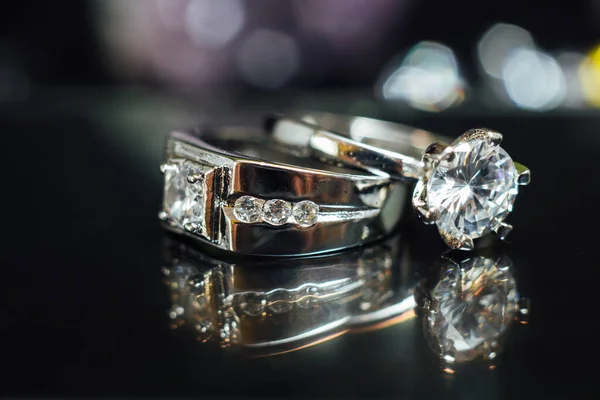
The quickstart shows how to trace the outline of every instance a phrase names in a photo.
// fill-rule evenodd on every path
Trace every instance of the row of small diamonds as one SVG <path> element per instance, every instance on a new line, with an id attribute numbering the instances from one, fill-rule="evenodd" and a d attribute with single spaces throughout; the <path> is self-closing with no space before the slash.
<path id="1" fill-rule="evenodd" d="M 296 306 L 302 308 L 311 308 L 332 300 L 335 296 L 337 287 L 331 288 L 325 288 L 321 287 L 317 284 L 307 284 L 294 289 L 278 289 L 268 293 L 254 292 L 236 293 L 233 306 L 237 308 L 245 314 L 249 316 L 258 316 L 264 312 L 269 311 L 278 314 L 291 311 Z M 336 293 L 340 295 L 346 294 L 345 290 L 344 292 Z"/>
<path id="2" fill-rule="evenodd" d="M 274 226 L 279 226 L 288 223 L 294 223 L 302 227 L 308 227 L 314 225 L 317 220 L 319 210 L 319 206 L 313 202 L 306 200 L 293 204 L 284 200 L 278 199 L 273 199 L 267 201 L 250 196 L 242 196 L 235 201 L 234 208 L 234 215 L 240 221 L 246 223 L 252 223 L 265 222 Z"/>

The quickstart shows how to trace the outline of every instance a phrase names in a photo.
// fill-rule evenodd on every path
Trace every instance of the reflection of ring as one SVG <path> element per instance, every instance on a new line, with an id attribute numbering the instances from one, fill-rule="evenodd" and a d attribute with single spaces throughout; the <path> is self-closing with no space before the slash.
<path id="1" fill-rule="evenodd" d="M 193 237 L 219 249 L 247 254 L 270 255 L 313 254 L 356 246 L 378 239 L 392 231 L 401 216 L 406 195 L 405 188 L 386 178 L 325 165 L 313 160 L 287 155 L 269 147 L 270 140 L 257 131 L 247 128 L 223 128 L 216 136 L 197 130 L 193 132 L 174 132 L 168 137 L 165 163 L 160 167 L 165 177 L 163 208 L 159 216 L 170 230 Z"/>
<path id="2" fill-rule="evenodd" d="M 399 257 L 402 243 L 395 238 L 375 245 L 317 257 L 288 259 L 283 263 L 277 258 L 231 261 L 219 260 L 178 241 L 165 237 L 165 267 L 163 271 L 172 302 L 169 313 L 172 328 L 192 331 L 198 340 L 205 342 L 215 342 L 222 347 L 234 346 L 243 348 L 249 355 L 264 356 L 293 351 L 321 343 L 352 331 L 360 332 L 373 330 L 408 320 L 415 316 L 414 282 L 409 263 Z"/>
<path id="3" fill-rule="evenodd" d="M 437 224 L 439 232 L 448 246 L 455 249 L 471 250 L 475 246 L 472 241 L 494 230 L 503 240 L 513 227 L 503 222 L 512 209 L 520 185 L 529 184 L 530 171 L 521 164 L 514 163 L 510 157 L 499 145 L 502 139 L 501 133 L 486 129 L 471 129 L 449 144 L 447 139 L 435 138 L 429 133 L 402 125 L 360 117 L 348 117 L 329 114 L 308 113 L 297 118 L 285 117 L 269 117 L 266 124 L 274 140 L 283 145 L 283 149 L 309 154 L 326 161 L 362 169 L 378 175 L 394 179 L 418 181 L 413 197 L 413 206 L 425 223 Z"/>
<path id="4" fill-rule="evenodd" d="M 514 321 L 527 323 L 529 315 L 529 299 L 520 297 L 516 280 L 512 273 L 512 261 L 505 254 L 479 254 L 461 258 L 444 256 L 429 272 L 423 275 L 415 295 L 418 310 L 423 319 L 426 336 L 432 348 L 441 359 L 444 369 L 450 372 L 454 369 L 453 365 L 478 359 L 486 360 L 492 362 L 502 349 L 503 340 Z"/>

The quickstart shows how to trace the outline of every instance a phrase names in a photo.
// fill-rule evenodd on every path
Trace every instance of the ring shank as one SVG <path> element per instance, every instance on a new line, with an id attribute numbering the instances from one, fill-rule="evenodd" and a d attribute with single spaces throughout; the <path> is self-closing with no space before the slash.
<path id="1" fill-rule="evenodd" d="M 392 232 L 403 214 L 408 194 L 404 186 L 385 178 L 319 163 L 314 160 L 284 154 L 274 157 L 277 151 L 268 147 L 268 138 L 262 132 L 248 128 L 224 128 L 213 133 L 201 131 L 171 133 L 167 141 L 165 164 L 180 166 L 192 164 L 203 171 L 204 179 L 194 185 L 204 185 L 202 203 L 204 219 L 196 221 L 202 232 L 190 232 L 183 222 L 168 220 L 169 204 L 163 204 L 163 213 L 169 229 L 220 249 L 242 254 L 267 255 L 288 255 L 319 254 L 353 247 L 374 241 Z M 280 226 L 273 226 L 261 219 L 256 221 L 240 221 L 234 211 L 236 201 L 243 196 L 250 196 L 261 202 L 279 199 L 294 205 L 306 200 L 313 202 L 319 207 L 316 223 L 310 226 L 299 226 L 293 216 Z M 169 186 L 165 177 L 165 198 Z M 188 177 L 179 177 L 180 182 Z M 269 161 L 275 158 L 281 162 Z"/>
<path id="2" fill-rule="evenodd" d="M 363 170 L 381 176 L 404 180 L 419 180 L 423 173 L 421 158 L 427 147 L 434 141 L 449 142 L 447 138 L 419 129 L 405 125 L 363 117 L 358 117 L 315 112 L 297 113 L 281 116 L 269 116 L 266 123 L 267 131 L 271 134 L 274 141 L 280 144 L 285 151 L 306 156 L 313 156 L 323 161 Z"/>

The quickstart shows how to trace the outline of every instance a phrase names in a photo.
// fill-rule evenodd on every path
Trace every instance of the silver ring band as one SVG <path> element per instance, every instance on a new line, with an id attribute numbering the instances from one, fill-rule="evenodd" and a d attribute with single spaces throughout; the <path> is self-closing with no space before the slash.
<path id="1" fill-rule="evenodd" d="M 447 138 L 419 129 L 405 125 L 363 117 L 357 117 L 315 112 L 298 113 L 280 116 L 267 116 L 266 128 L 274 140 L 281 145 L 284 151 L 305 156 L 312 156 L 329 163 L 339 164 L 364 170 L 376 175 L 393 179 L 414 181 L 423 177 L 423 165 L 421 158 L 430 143 L 438 141 L 450 141 Z"/>
<path id="2" fill-rule="evenodd" d="M 306 113 L 299 118 L 283 117 L 267 117 L 267 128 L 275 141 L 290 152 L 304 148 L 304 152 L 326 161 L 354 167 L 391 179 L 417 181 L 413 195 L 413 207 L 424 223 L 436 225 L 443 240 L 451 249 L 474 250 L 474 240 L 494 231 L 503 241 L 513 227 L 503 221 L 512 212 L 519 185 L 529 185 L 531 175 L 528 168 L 512 160 L 506 151 L 500 147 L 503 137 L 499 132 L 486 128 L 470 129 L 454 140 L 434 136 L 429 133 L 402 125 L 360 117 L 349 117 L 330 114 Z M 336 132 L 346 132 L 345 136 Z"/>
<path id="3" fill-rule="evenodd" d="M 160 168 L 165 177 L 163 208 L 159 216 L 169 230 L 189 236 L 218 249 L 244 254 L 267 255 L 294 255 L 315 254 L 343 249 L 374 241 L 393 231 L 401 217 L 408 194 L 405 187 L 386 178 L 326 165 L 317 161 L 285 154 L 273 148 L 271 140 L 261 131 L 249 128 L 230 127 L 211 134 L 207 129 L 171 133 L 167 140 L 165 161 Z"/>

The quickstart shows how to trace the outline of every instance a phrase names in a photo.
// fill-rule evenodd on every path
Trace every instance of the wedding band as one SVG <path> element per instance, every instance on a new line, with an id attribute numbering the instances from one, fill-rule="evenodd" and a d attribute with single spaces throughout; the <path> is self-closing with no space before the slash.
<path id="1" fill-rule="evenodd" d="M 363 117 L 354 117 L 322 113 L 303 113 L 298 116 L 269 116 L 266 120 L 266 127 L 273 139 L 287 152 L 313 156 L 322 161 L 361 169 L 380 176 L 402 181 L 417 181 L 413 197 L 413 207 L 426 224 L 436 224 L 443 240 L 451 249 L 473 250 L 475 240 L 493 231 L 503 240 L 513 227 L 503 221 L 512 210 L 518 191 L 518 186 L 530 183 L 530 169 L 513 161 L 500 144 L 502 137 L 501 133 L 485 128 L 471 129 L 452 141 L 412 127 Z"/>
<path id="2" fill-rule="evenodd" d="M 198 128 L 191 131 L 171 133 L 167 139 L 165 161 L 161 166 L 164 177 L 163 206 L 159 216 L 167 229 L 192 238 L 214 248 L 243 254 L 266 255 L 296 255 L 315 254 L 358 246 L 378 239 L 393 231 L 402 215 L 407 195 L 406 188 L 384 177 L 323 164 L 311 159 L 285 154 L 273 148 L 271 140 L 259 130 L 245 127 L 228 127 L 215 131 L 205 128 Z"/>
<path id="3" fill-rule="evenodd" d="M 424 172 L 421 157 L 431 142 L 449 140 L 444 137 L 419 129 L 405 125 L 363 117 L 357 117 L 315 112 L 308 112 L 285 115 L 268 115 L 265 122 L 266 128 L 275 142 L 279 143 L 284 151 L 303 156 L 311 156 L 325 162 L 360 169 L 382 177 L 406 181 L 414 181 L 422 178 Z"/>

